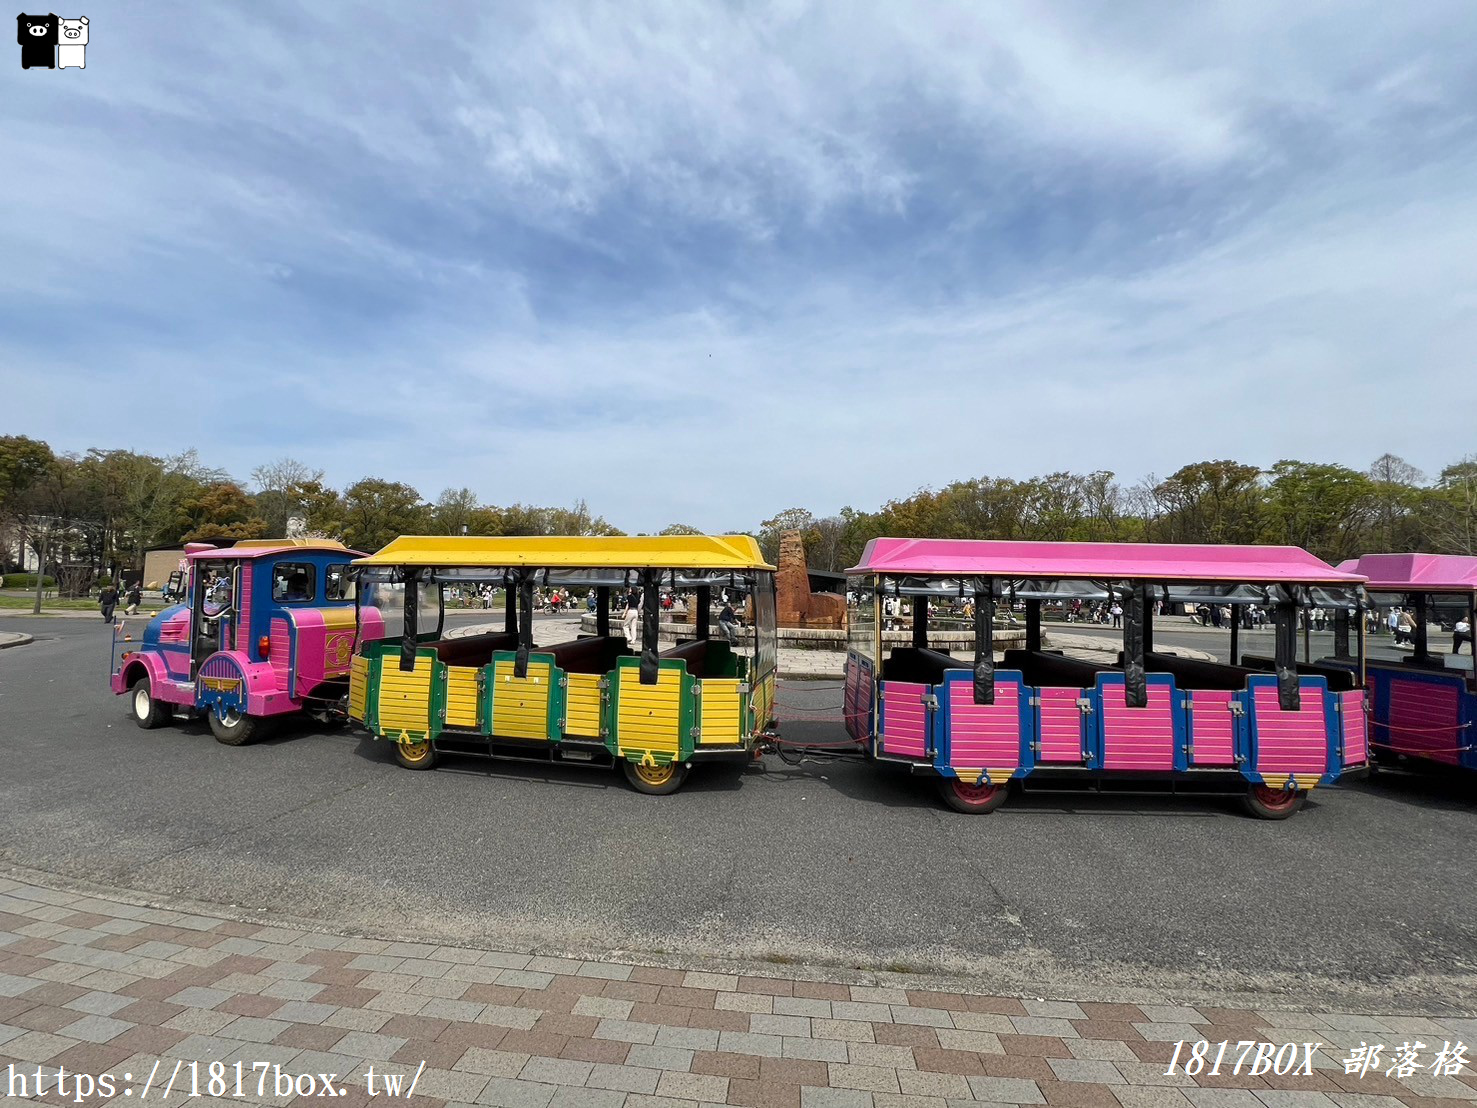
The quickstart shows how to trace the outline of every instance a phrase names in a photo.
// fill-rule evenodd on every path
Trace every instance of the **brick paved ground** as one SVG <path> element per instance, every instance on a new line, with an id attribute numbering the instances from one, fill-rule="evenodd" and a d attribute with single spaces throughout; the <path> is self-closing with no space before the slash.
<path id="1" fill-rule="evenodd" d="M 1037 1000 L 660 968 L 343 937 L 149 908 L 0 878 L 0 1097 L 15 1072 L 115 1074 L 114 1104 L 325 1103 L 291 1093 L 257 1096 L 250 1062 L 273 1063 L 289 1074 L 335 1072 L 348 1091 L 331 1104 L 366 1104 L 365 1073 L 418 1075 L 416 1105 L 476 1104 L 518 1108 L 692 1108 L 705 1104 L 769 1108 L 939 1108 L 977 1102 L 1091 1108 L 1473 1108 L 1477 1088 L 1470 1066 L 1459 1076 L 1345 1076 L 1340 1060 L 1362 1041 L 1397 1044 L 1416 1037 L 1436 1050 L 1448 1039 L 1477 1047 L 1477 1020 Z M 1315 1074 L 1302 1077 L 1164 1076 L 1176 1039 L 1323 1041 Z M 240 1099 L 187 1098 L 188 1064 L 246 1063 L 246 1095 Z M 48 1090 L 43 1102 L 74 1103 L 72 1085 L 62 1097 Z M 167 1097 L 163 1090 L 178 1061 L 186 1064 Z"/>

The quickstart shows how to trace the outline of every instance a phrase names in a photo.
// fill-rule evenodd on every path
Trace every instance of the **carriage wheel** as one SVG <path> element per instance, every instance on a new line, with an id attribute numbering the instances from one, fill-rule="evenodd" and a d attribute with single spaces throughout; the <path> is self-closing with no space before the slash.
<path id="1" fill-rule="evenodd" d="M 993 811 L 1004 803 L 1008 796 L 1007 786 L 994 784 L 985 779 L 976 784 L 969 784 L 956 777 L 943 777 L 938 780 L 938 788 L 946 804 L 957 811 L 968 813 L 987 813 Z"/>
<path id="2" fill-rule="evenodd" d="M 649 795 L 666 795 L 674 792 L 681 787 L 688 773 L 688 767 L 675 761 L 662 765 L 647 765 L 628 760 L 622 763 L 625 774 L 628 781 L 636 791 Z"/>
<path id="3" fill-rule="evenodd" d="M 1248 813 L 1260 819 L 1271 820 L 1283 820 L 1289 818 L 1302 807 L 1307 795 L 1304 791 L 1285 789 L 1275 789 L 1264 785 L 1256 784 L 1249 787 L 1243 801 Z"/>
<path id="4" fill-rule="evenodd" d="M 418 742 L 396 742 L 394 747 L 396 760 L 402 767 L 413 770 L 429 770 L 436 764 L 436 752 L 433 745 L 429 739 L 424 739 Z"/>

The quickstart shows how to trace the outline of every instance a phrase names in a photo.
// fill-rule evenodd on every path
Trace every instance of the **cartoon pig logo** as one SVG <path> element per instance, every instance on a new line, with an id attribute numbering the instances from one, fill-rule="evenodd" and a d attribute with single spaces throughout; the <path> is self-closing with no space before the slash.
<path id="1" fill-rule="evenodd" d="M 59 44 L 57 54 L 58 68 L 64 69 L 70 67 L 85 68 L 85 52 L 88 41 L 89 22 L 86 16 L 73 19 L 63 18 L 59 20 Z"/>

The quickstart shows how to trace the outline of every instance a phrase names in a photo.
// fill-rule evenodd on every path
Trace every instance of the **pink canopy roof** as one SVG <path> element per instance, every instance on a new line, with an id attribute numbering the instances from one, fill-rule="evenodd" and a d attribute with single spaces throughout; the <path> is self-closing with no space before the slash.
<path id="1" fill-rule="evenodd" d="M 218 547 L 192 543 L 186 546 L 186 558 L 192 560 L 204 558 L 253 559 L 292 552 L 297 553 L 333 551 L 344 553 L 346 561 L 364 556 L 361 552 L 348 548 L 341 543 L 330 541 L 317 542 L 313 541 L 290 542 L 285 541 L 278 543 L 242 544 Z"/>
<path id="2" fill-rule="evenodd" d="M 1477 557 L 1456 555 L 1418 554 L 1386 554 L 1366 554 L 1342 563 L 1339 569 L 1360 574 L 1368 578 L 1368 588 L 1372 591 L 1425 592 L 1462 592 L 1477 591 Z"/>
<path id="3" fill-rule="evenodd" d="M 1335 569 L 1298 547 L 1124 543 L 1100 543 L 878 538 L 869 542 L 858 565 L 846 572 L 900 576 L 989 577 L 1078 579 L 1353 585 L 1363 583 L 1362 574 Z"/>

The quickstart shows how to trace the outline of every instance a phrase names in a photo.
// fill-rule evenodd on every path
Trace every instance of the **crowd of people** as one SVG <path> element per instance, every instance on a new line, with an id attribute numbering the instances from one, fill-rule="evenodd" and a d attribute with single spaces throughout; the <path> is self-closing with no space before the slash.
<path id="1" fill-rule="evenodd" d="M 551 614 L 574 613 L 582 607 L 592 615 L 598 608 L 597 591 L 592 588 L 581 591 L 553 586 L 549 589 L 535 588 L 532 610 Z M 639 640 L 642 602 L 642 589 L 633 588 L 612 593 L 612 610 L 622 612 L 622 633 L 631 644 Z M 501 590 L 491 584 L 450 586 L 445 594 L 448 607 L 477 607 L 493 609 Z M 741 603 L 741 597 L 727 589 L 719 589 L 715 598 L 720 608 L 717 618 L 718 631 L 730 643 L 738 643 L 743 622 L 735 605 Z M 664 615 L 686 616 L 688 608 L 688 597 L 669 590 L 660 592 L 659 606 Z"/>

